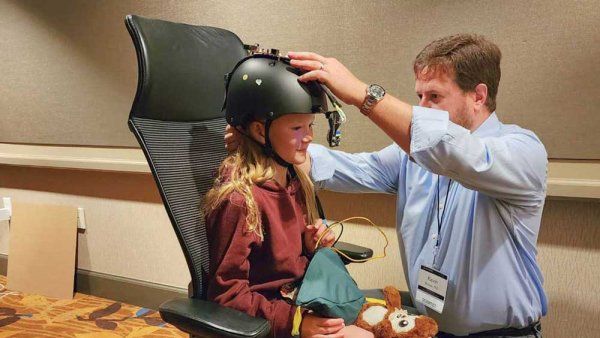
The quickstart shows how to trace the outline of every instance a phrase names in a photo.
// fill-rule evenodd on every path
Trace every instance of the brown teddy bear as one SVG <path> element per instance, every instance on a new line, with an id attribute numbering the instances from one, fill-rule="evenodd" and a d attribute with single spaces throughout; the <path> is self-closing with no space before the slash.
<path id="1" fill-rule="evenodd" d="M 401 301 L 399 292 L 395 287 L 388 286 L 383 289 L 386 303 L 386 306 L 376 303 L 365 303 L 360 311 L 355 324 L 360 327 L 373 333 L 376 338 L 420 338 L 435 337 L 438 331 L 437 323 L 431 317 L 410 315 L 406 311 L 401 309 Z"/>

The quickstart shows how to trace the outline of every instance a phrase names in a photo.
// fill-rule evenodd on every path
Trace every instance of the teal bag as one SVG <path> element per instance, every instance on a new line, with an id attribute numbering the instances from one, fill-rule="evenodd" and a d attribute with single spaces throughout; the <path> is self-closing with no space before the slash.
<path id="1" fill-rule="evenodd" d="M 351 277 L 339 255 L 330 248 L 325 247 L 317 249 L 309 265 L 296 297 L 296 305 L 306 309 L 312 310 L 315 314 L 323 317 L 336 318 L 343 318 L 346 325 L 354 323 L 365 301 L 365 296 L 360 290 L 352 277 Z"/>

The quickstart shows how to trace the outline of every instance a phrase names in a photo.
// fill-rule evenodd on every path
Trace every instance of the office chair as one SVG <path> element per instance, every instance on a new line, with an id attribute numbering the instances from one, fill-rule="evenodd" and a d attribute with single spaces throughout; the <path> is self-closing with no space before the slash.
<path id="1" fill-rule="evenodd" d="M 160 316 L 167 322 L 194 337 L 264 337 L 270 333 L 270 325 L 265 319 L 252 317 L 239 311 L 221 306 L 206 300 L 207 277 L 209 270 L 209 257 L 204 218 L 200 209 L 200 203 L 204 195 L 212 185 L 217 168 L 226 156 L 223 139 L 226 123 L 224 115 L 221 111 L 225 92 L 224 77 L 247 53 L 241 40 L 232 32 L 218 28 L 177 23 L 128 15 L 124 20 L 135 46 L 138 63 L 138 86 L 128 121 L 129 127 L 141 146 L 159 190 L 164 205 L 183 251 L 191 276 L 188 298 L 178 298 L 166 301 L 159 308 Z M 339 243 L 338 247 L 353 258 L 368 258 L 373 254 L 370 249 Z"/>

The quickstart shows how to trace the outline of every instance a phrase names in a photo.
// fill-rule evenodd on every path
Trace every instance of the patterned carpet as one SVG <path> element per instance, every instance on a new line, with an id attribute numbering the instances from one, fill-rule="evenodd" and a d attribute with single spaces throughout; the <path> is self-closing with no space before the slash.
<path id="1" fill-rule="evenodd" d="M 63 337 L 100 338 L 125 337 L 188 337 L 187 335 L 161 320 L 160 315 L 156 311 L 79 293 L 71 300 L 59 300 L 31 294 L 22 294 L 5 289 L 6 277 L 0 275 L 0 321 L 0 338 Z"/>

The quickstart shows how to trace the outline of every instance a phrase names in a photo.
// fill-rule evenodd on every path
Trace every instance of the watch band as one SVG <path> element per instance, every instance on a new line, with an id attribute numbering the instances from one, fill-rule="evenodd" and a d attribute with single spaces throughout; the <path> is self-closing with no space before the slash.
<path id="1" fill-rule="evenodd" d="M 372 100 L 372 97 L 367 94 L 361 106 L 360 111 L 363 115 L 368 117 L 370 114 L 374 105 L 374 100 Z"/>
<path id="2" fill-rule="evenodd" d="M 373 108 L 378 102 L 382 100 L 385 95 L 385 90 L 381 86 L 375 84 L 369 85 L 366 90 L 366 95 L 360 108 L 360 112 L 364 115 L 368 117 L 370 114 Z M 371 89 L 375 89 L 372 94 Z"/>

